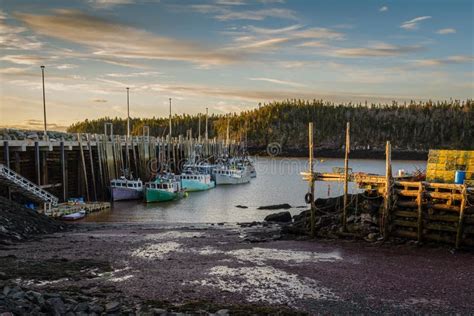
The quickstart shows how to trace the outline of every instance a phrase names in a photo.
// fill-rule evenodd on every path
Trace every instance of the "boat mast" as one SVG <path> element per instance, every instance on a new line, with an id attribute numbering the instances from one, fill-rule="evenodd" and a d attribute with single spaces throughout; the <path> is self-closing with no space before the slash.
<path id="1" fill-rule="evenodd" d="M 169 99 L 169 141 L 171 141 L 172 133 L 172 112 L 171 103 L 172 99 L 170 97 Z"/>
<path id="2" fill-rule="evenodd" d="M 206 119 L 205 134 L 205 139 L 207 143 L 208 140 L 208 109 L 206 106 Z"/>
<path id="3" fill-rule="evenodd" d="M 130 135 L 130 124 L 129 105 L 129 87 L 126 87 L 127 95 L 127 125 L 126 144 L 126 172 L 124 172 L 124 176 L 128 177 L 130 176 L 130 172 L 129 168 L 130 166 L 129 147 L 128 147 Z"/>

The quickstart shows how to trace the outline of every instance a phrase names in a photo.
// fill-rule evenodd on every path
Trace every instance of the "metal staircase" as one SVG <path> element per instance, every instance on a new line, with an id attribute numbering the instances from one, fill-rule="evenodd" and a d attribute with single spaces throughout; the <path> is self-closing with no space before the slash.
<path id="1" fill-rule="evenodd" d="M 59 199 L 55 196 L 12 170 L 6 166 L 0 163 L 0 183 L 14 188 L 19 190 L 23 194 L 33 200 L 50 204 L 50 205 L 55 206 L 58 204 Z"/>

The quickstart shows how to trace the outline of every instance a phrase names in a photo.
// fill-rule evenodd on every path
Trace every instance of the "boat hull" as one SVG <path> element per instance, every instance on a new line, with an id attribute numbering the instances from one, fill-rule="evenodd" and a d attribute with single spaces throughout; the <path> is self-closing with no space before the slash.
<path id="1" fill-rule="evenodd" d="M 175 200 L 180 198 L 183 197 L 183 192 L 171 192 L 163 190 L 155 189 L 147 189 L 145 193 L 145 200 L 147 203 L 158 202 L 162 202 Z"/>
<path id="2" fill-rule="evenodd" d="M 112 200 L 115 201 L 130 200 L 134 200 L 141 199 L 143 195 L 142 191 L 132 189 L 124 188 L 114 188 L 116 187 L 112 188 Z"/>
<path id="3" fill-rule="evenodd" d="M 191 192 L 198 191 L 202 191 L 211 189 L 215 187 L 215 183 L 216 182 L 212 181 L 209 183 L 203 183 L 198 181 L 188 180 L 183 179 L 182 182 L 182 186 L 186 191 Z"/>
<path id="4" fill-rule="evenodd" d="M 63 220 L 68 221 L 72 221 L 81 219 L 85 217 L 86 213 L 85 211 L 81 211 L 73 213 L 66 215 L 64 215 L 60 218 Z"/>
<path id="5" fill-rule="evenodd" d="M 227 185 L 242 184 L 250 182 L 250 175 L 248 174 L 244 174 L 240 177 L 236 177 L 218 174 L 215 174 L 215 180 L 217 185 Z"/>

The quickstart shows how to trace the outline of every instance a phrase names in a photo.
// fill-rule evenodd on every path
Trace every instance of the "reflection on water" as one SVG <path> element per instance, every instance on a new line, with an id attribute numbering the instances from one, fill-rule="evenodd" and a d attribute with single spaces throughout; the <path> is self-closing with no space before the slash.
<path id="1" fill-rule="evenodd" d="M 300 172 L 307 170 L 307 159 L 297 158 L 257 158 L 255 162 L 258 175 L 251 183 L 229 186 L 218 186 L 210 191 L 194 192 L 190 193 L 188 197 L 178 201 L 152 204 L 147 204 L 140 201 L 115 202 L 111 210 L 89 215 L 84 221 L 113 222 L 161 222 L 176 223 L 180 222 L 193 223 L 205 223 L 261 221 L 267 215 L 276 211 L 256 210 L 258 206 L 284 203 L 288 203 L 294 207 L 290 211 L 293 215 L 299 213 L 304 208 L 297 208 L 305 206 L 304 196 L 308 189 L 307 184 L 301 179 Z M 385 160 L 372 160 L 352 159 L 348 165 L 355 172 L 367 172 L 379 174 L 385 174 Z M 343 193 L 343 183 L 318 182 L 316 186 L 317 197 L 337 196 Z M 392 161 L 392 168 L 394 173 L 399 169 L 411 172 L 418 168 L 426 169 L 426 161 Z M 315 171 L 322 172 L 331 172 L 333 167 L 343 167 L 343 159 L 325 159 L 317 162 Z M 248 209 L 236 208 L 235 205 L 246 205 Z M 355 186 L 350 183 L 350 191 L 355 192 Z"/>

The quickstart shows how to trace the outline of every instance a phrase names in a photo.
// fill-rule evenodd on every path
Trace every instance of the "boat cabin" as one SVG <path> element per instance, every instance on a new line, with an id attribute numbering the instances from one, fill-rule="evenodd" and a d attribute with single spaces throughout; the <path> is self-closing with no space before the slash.
<path id="1" fill-rule="evenodd" d="M 171 181 L 167 182 L 149 182 L 145 185 L 147 189 L 163 190 L 167 191 L 174 192 L 180 191 L 181 188 L 180 183 L 181 182 L 175 181 Z"/>
<path id="2" fill-rule="evenodd" d="M 211 182 L 211 178 L 210 175 L 206 174 L 184 174 L 180 175 L 180 177 L 181 180 L 197 181 L 203 183 L 209 183 Z"/>
<path id="3" fill-rule="evenodd" d="M 137 190 L 142 190 L 143 186 L 143 184 L 141 180 L 136 180 L 118 179 L 113 179 L 115 180 L 111 180 L 111 187 L 116 188 L 125 188 Z"/>

